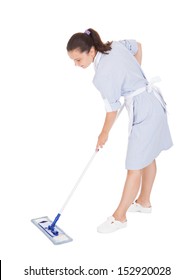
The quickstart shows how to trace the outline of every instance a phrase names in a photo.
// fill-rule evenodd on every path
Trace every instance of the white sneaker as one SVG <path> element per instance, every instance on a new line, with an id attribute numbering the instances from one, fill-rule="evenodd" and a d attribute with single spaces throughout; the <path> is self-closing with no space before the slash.
<path id="1" fill-rule="evenodd" d="M 128 208 L 127 212 L 134 212 L 147 213 L 151 213 L 152 211 L 152 207 L 144 207 L 138 203 L 134 202 L 136 203 L 130 204 L 132 205 Z"/>
<path id="2" fill-rule="evenodd" d="M 97 227 L 97 231 L 100 233 L 110 233 L 115 231 L 119 229 L 125 228 L 127 225 L 127 221 L 123 222 L 118 221 L 112 216 L 110 217 L 108 217 L 106 221 L 102 224 Z"/>

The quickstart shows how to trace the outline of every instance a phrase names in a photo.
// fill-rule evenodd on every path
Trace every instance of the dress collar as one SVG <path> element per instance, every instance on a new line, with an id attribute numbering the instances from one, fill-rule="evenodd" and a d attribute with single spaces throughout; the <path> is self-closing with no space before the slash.
<path id="1" fill-rule="evenodd" d="M 94 68 L 96 72 L 97 67 L 102 56 L 102 53 L 98 51 L 94 59 Z"/>

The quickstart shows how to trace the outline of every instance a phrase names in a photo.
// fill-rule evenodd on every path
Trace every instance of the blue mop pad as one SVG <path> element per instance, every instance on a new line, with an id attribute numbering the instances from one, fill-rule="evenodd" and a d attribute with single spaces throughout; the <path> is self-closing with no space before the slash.
<path id="1" fill-rule="evenodd" d="M 55 225 L 53 229 L 51 226 L 53 223 L 47 216 L 43 217 L 42 217 L 34 219 L 31 220 L 33 224 L 37 226 L 53 243 L 54 244 L 56 245 L 64 243 L 71 242 L 73 239 L 70 237 L 61 229 L 56 225 Z"/>

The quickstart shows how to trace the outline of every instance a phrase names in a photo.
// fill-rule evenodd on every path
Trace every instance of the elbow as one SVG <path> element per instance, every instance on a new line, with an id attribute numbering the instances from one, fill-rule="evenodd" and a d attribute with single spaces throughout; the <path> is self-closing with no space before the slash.
<path id="1" fill-rule="evenodd" d="M 140 65 L 141 65 L 142 59 L 142 48 L 141 43 L 137 42 L 138 46 L 138 49 L 136 54 L 135 57 Z"/>
<path id="2" fill-rule="evenodd" d="M 137 42 L 138 47 L 138 51 L 142 52 L 140 51 L 142 51 L 142 46 L 140 42 Z"/>

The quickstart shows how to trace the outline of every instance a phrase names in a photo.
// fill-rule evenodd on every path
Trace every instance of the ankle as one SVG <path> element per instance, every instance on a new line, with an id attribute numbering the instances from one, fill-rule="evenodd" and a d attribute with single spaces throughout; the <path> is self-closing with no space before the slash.
<path id="1" fill-rule="evenodd" d="M 114 213 L 113 216 L 115 219 L 115 220 L 123 223 L 124 222 L 126 222 L 126 215 L 119 215 L 116 213 Z"/>
<path id="2" fill-rule="evenodd" d="M 143 200 L 145 199 L 138 198 L 135 202 L 139 204 L 143 207 L 147 208 L 151 207 L 151 204 L 149 200 Z"/>

